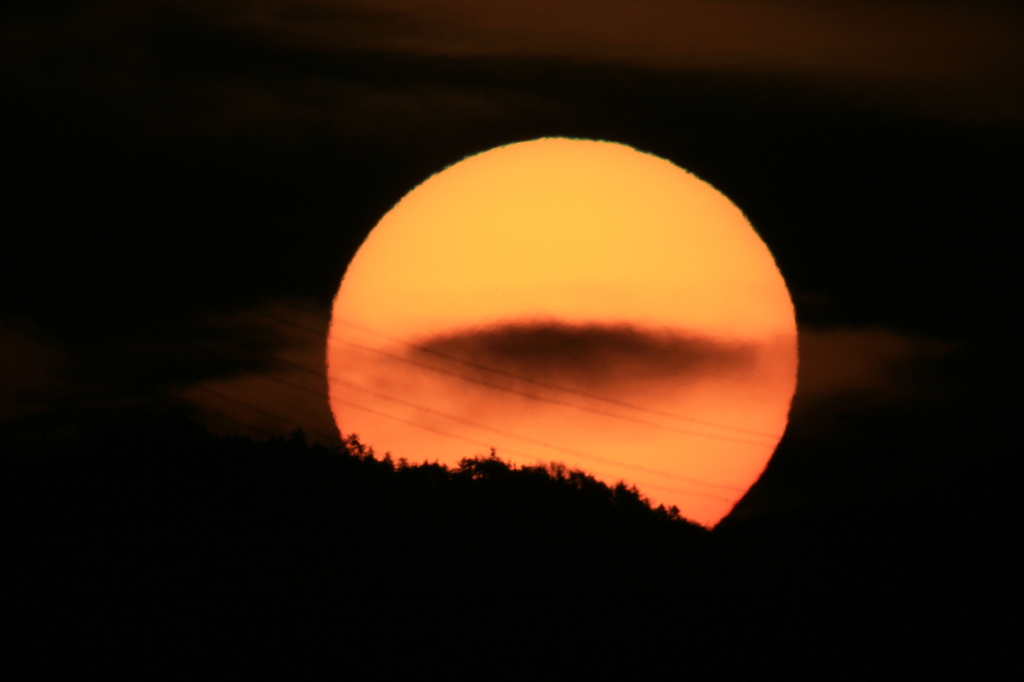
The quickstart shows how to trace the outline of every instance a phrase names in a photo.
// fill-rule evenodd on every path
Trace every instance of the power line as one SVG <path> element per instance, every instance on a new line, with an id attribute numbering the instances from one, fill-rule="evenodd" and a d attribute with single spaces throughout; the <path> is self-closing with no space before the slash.
<path id="1" fill-rule="evenodd" d="M 516 434 L 491 427 L 408 401 L 364 388 L 350 382 L 334 379 L 330 380 L 336 382 L 385 400 L 430 413 L 473 427 L 489 431 L 502 436 L 541 446 L 555 451 L 601 463 L 669 478 L 673 478 L 695 484 L 725 489 L 730 491 L 743 492 L 740 488 L 701 481 L 694 479 L 658 471 L 644 467 L 622 463 L 560 447 L 544 441 Z"/>
<path id="2" fill-rule="evenodd" d="M 532 443 L 567 454 L 619 467 L 670 478 L 674 478 L 696 484 L 739 491 L 732 487 L 698 481 L 637 466 L 613 461 L 562 448 L 545 442 L 506 432 L 386 395 L 368 391 L 381 398 L 436 414 L 443 417 L 514 439 Z M 336 397 L 332 398 L 325 393 L 301 386 L 280 378 L 265 374 L 259 374 L 267 378 L 332 400 L 356 409 L 446 437 L 492 448 L 491 444 L 447 432 Z M 203 385 L 195 385 L 198 389 L 267 417 L 301 426 L 299 422 L 264 410 L 246 401 L 229 396 Z M 717 495 L 677 489 L 655 484 L 644 485 L 679 494 L 720 500 L 729 503 L 735 501 Z M 254 430 L 271 433 L 269 429 L 248 423 L 225 415 L 221 412 L 204 408 L 212 414 Z M 321 377 L 325 376 L 305 366 L 266 354 L 275 360 Z M 25 331 L 11 328 L 15 331 L 37 342 L 52 347 L 56 346 Z M 539 462 L 543 460 L 530 453 L 503 448 L 507 452 L 530 458 Z M 317 430 L 312 430 L 332 441 L 333 437 Z M 179 398 L 165 389 L 164 393 L 173 398 Z M 103 374 L 111 374 L 108 370 L 97 368 Z M 341 381 L 357 389 L 355 385 Z M 328 381 L 339 381 L 328 377 Z"/>
<path id="3" fill-rule="evenodd" d="M 438 410 L 365 388 L 341 379 L 326 377 L 328 382 L 341 384 L 384 400 L 429 413 L 460 423 L 505 437 L 540 446 L 564 454 L 625 469 L 705 486 L 743 493 L 741 488 L 703 481 L 604 458 L 561 447 L 548 442 L 495 428 Z M 493 447 L 493 445 L 431 427 L 330 395 L 326 392 L 297 384 L 281 377 L 261 372 L 260 376 L 305 392 L 395 421 L 440 435 L 487 447 Z M 301 364 L 270 356 L 287 365 L 323 379 L 323 375 Z M 504 451 L 542 461 L 535 454 L 503 448 Z M 698 495 L 694 492 L 654 485 L 664 490 L 689 495 Z M 733 501 L 716 495 L 700 494 L 699 495 L 729 502 Z"/>
<path id="4" fill-rule="evenodd" d="M 249 403 L 227 395 L 198 383 L 195 387 L 200 390 L 218 397 L 223 400 L 230 402 L 248 409 L 269 418 L 288 423 L 303 428 L 303 424 L 296 420 L 266 411 Z M 336 437 L 326 433 L 317 429 L 307 429 L 312 433 L 318 434 L 330 440 L 334 440 Z"/>
<path id="5" fill-rule="evenodd" d="M 640 472 L 679 480 L 694 484 L 718 488 L 742 493 L 743 489 L 732 486 L 711 483 L 626 463 L 619 462 L 565 448 L 540 440 L 487 426 L 464 418 L 398 398 L 360 387 L 344 380 L 329 378 L 330 382 L 339 383 L 388 401 L 440 416 L 444 418 L 510 438 L 547 448 L 555 451 L 593 461 Z M 331 400 L 338 402 L 419 428 L 487 447 L 491 445 L 445 432 L 389 414 L 373 410 L 349 401 L 292 382 L 282 378 L 263 373 L 264 378 Z M 515 454 L 519 454 L 539 460 L 535 455 L 508 450 Z M 286 363 L 310 371 L 295 363 Z M 725 499 L 714 495 L 715 499 Z"/>
<path id="6" fill-rule="evenodd" d="M 778 438 L 772 434 L 658 410 L 576 389 L 560 386 L 522 375 L 449 355 L 423 345 L 403 340 L 366 327 L 335 318 L 334 322 L 369 333 L 384 339 L 463 365 L 484 371 L 490 372 L 557 391 L 573 394 L 641 412 L 669 418 L 771 439 Z M 298 328 L 317 335 L 331 338 L 330 332 L 326 333 L 263 313 L 259 313 L 278 322 Z M 301 311 L 319 314 L 324 312 L 284 302 L 279 303 L 284 306 Z"/>
<path id="7" fill-rule="evenodd" d="M 497 368 L 469 361 L 449 355 L 423 345 L 409 342 L 379 332 L 366 327 L 338 319 L 333 321 L 348 327 L 360 330 L 441 358 L 453 362 L 477 369 L 497 374 L 546 388 L 604 402 L 625 408 L 669 418 L 762 437 L 773 439 L 777 436 L 762 432 L 681 415 L 636 405 L 628 402 L 576 389 L 560 386 L 522 375 Z"/>
<path id="8" fill-rule="evenodd" d="M 229 416 L 219 411 L 207 408 L 204 408 L 205 411 L 223 420 L 237 424 L 251 430 L 260 431 L 271 437 L 279 435 L 278 433 L 265 427 L 257 426 Z"/>
<path id="9" fill-rule="evenodd" d="M 400 356 L 392 353 L 353 342 L 328 334 L 326 338 L 330 341 L 335 341 L 384 356 L 396 361 L 419 367 L 426 370 L 442 374 L 470 383 L 537 401 L 587 412 L 663 430 L 699 437 L 721 440 L 759 447 L 765 447 L 768 443 L 752 441 L 716 434 L 703 433 L 661 424 L 600 409 L 521 391 L 465 376 L 455 372 Z M 301 329 L 321 336 L 322 333 L 264 313 L 255 313 L 276 322 Z"/>
<path id="10" fill-rule="evenodd" d="M 443 436 L 490 448 L 494 446 L 462 436 L 453 434 L 376 410 L 339 398 L 332 399 L 355 409 L 367 412 L 384 418 L 402 423 Z M 655 485 L 655 487 L 682 495 L 701 497 L 724 501 L 731 504 L 736 501 L 719 496 L 691 491 L 686 491 Z M 543 461 L 534 455 L 505 448 L 504 451 L 533 459 L 538 462 Z"/>
<path id="11" fill-rule="evenodd" d="M 462 381 L 475 384 L 540 402 L 575 409 L 654 428 L 692 436 L 715 439 L 760 447 L 765 447 L 767 443 L 752 441 L 715 434 L 708 434 L 665 425 L 582 405 L 512 389 L 481 380 L 477 380 L 446 370 L 422 363 L 374 348 L 353 342 L 340 339 L 340 342 L 368 351 L 376 353 L 397 361 L 402 362 L 456 378 Z"/>

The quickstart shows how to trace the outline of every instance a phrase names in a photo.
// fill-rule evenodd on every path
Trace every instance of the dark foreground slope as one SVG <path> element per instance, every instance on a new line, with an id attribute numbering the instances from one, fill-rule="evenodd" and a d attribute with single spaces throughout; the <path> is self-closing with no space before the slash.
<path id="1" fill-rule="evenodd" d="M 515 469 L 486 454 L 452 471 L 438 466 L 405 466 L 375 457 L 353 441 L 340 451 L 308 446 L 301 437 L 260 443 L 215 437 L 191 422 L 171 418 L 112 428 L 98 426 L 54 448 L 22 444 L 4 452 L 4 494 L 13 531 L 7 535 L 7 603 L 20 635 L 18 650 L 28 669 L 122 665 L 139 670 L 236 671 L 239 667 L 281 665 L 288 671 L 325 668 L 340 672 L 462 668 L 486 678 L 504 671 L 575 673 L 654 667 L 678 677 L 686 671 L 784 666 L 834 673 L 895 666 L 909 671 L 964 663 L 976 669 L 1000 654 L 1008 634 L 993 621 L 1008 597 L 1002 590 L 1008 568 L 992 555 L 991 539 L 953 517 L 899 508 L 871 518 L 862 512 L 803 518 L 751 519 L 709 532 L 650 506 L 626 487 L 610 488 L 581 474 L 552 468 Z"/>

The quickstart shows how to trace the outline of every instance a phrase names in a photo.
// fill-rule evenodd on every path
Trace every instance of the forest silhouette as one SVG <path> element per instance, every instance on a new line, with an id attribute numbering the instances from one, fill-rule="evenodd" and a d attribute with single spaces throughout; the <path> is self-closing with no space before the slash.
<path id="1" fill-rule="evenodd" d="M 465 459 L 455 468 L 384 457 L 352 435 L 338 449 L 308 444 L 301 432 L 265 441 L 216 436 L 186 418 L 170 415 L 90 425 L 48 445 L 40 439 L 12 439 L 3 459 L 5 492 L 14 531 L 6 541 L 13 561 L 14 616 L 35 660 L 81 666 L 87 661 L 231 669 L 274 662 L 346 671 L 418 671 L 437 666 L 498 671 L 600 672 L 616 666 L 711 666 L 712 670 L 761 669 L 773 661 L 825 670 L 866 668 L 893 657 L 904 661 L 965 636 L 965 629 L 948 630 L 950 609 L 961 614 L 985 589 L 953 590 L 948 585 L 971 559 L 948 554 L 964 550 L 965 529 L 922 513 L 871 517 L 863 511 L 729 522 L 709 531 L 663 508 L 653 508 L 634 487 L 606 484 L 560 465 L 514 466 L 492 452 Z M 991 633 L 980 625 L 968 633 L 982 640 Z"/>

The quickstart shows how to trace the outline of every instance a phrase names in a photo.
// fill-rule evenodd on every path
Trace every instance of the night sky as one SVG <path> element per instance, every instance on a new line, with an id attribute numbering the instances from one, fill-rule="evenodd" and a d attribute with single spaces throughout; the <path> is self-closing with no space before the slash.
<path id="1" fill-rule="evenodd" d="M 0 260 L 0 424 L 8 439 L 59 438 L 92 419 L 178 410 L 218 433 L 265 438 L 301 428 L 316 442 L 338 444 L 321 375 L 329 306 L 350 258 L 378 219 L 415 185 L 462 157 L 510 142 L 553 136 L 612 140 L 664 157 L 711 183 L 742 209 L 771 249 L 793 295 L 800 331 L 800 375 L 789 430 L 765 475 L 734 512 L 735 519 L 852 507 L 885 511 L 904 505 L 941 505 L 990 523 L 1009 502 L 1011 448 L 1002 442 L 1015 423 L 1010 395 L 1019 363 L 1013 310 L 1024 140 L 1024 10 L 1013 2 L 665 2 L 658 0 L 439 2 L 294 0 L 17 2 L 0 9 L 0 135 L 4 214 Z"/>

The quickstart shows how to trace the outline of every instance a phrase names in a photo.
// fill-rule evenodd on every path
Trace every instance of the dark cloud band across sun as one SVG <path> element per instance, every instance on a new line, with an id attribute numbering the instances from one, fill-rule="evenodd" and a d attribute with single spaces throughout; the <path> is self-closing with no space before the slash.
<path id="1" fill-rule="evenodd" d="M 631 325 L 584 324 L 574 325 L 549 321 L 543 322 L 509 324 L 422 339 L 417 342 L 415 354 L 422 357 L 445 357 L 490 370 L 497 368 L 510 375 L 587 389 L 613 388 L 622 391 L 634 384 L 665 381 L 677 382 L 707 374 L 741 377 L 757 363 L 756 348 L 749 344 L 722 342 L 696 337 L 686 337 L 670 331 L 644 330 Z"/>

